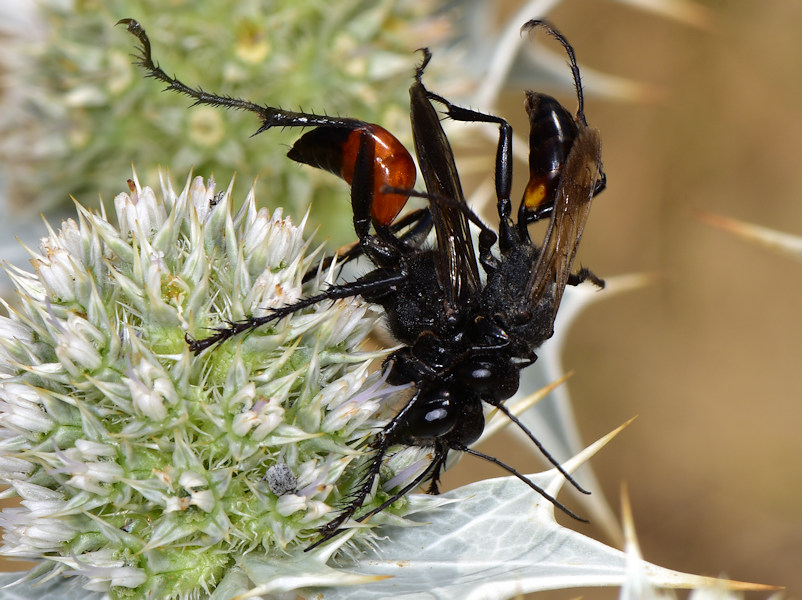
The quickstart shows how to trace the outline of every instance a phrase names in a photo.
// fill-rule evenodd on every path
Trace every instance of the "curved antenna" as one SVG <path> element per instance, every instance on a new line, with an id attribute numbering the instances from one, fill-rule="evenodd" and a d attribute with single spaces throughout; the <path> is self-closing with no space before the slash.
<path id="1" fill-rule="evenodd" d="M 537 447 L 550 464 L 554 466 L 566 479 L 570 483 L 580 492 L 584 494 L 591 494 L 591 492 L 582 487 L 559 463 L 548 451 L 543 445 L 521 421 L 502 404 L 491 404 L 496 408 L 506 415 Z"/>
<path id="2" fill-rule="evenodd" d="M 429 63 L 432 57 L 432 53 L 428 47 L 417 48 L 417 52 L 421 52 L 423 54 L 423 58 L 420 64 L 416 67 L 415 80 L 419 83 L 423 83 L 421 81 L 424 71 Z"/>
<path id="3" fill-rule="evenodd" d="M 499 459 L 462 445 L 451 445 L 452 449 L 456 450 L 481 458 L 498 466 L 517 478 L 539 494 L 555 507 L 576 520 L 585 523 L 590 523 L 587 519 L 580 517 L 545 491 L 544 489 L 537 485 L 525 476 Z"/>
<path id="4" fill-rule="evenodd" d="M 511 466 L 494 457 L 462 445 L 452 445 L 451 449 L 481 458 L 499 466 L 523 482 L 564 513 L 579 521 L 588 523 L 586 519 L 580 517 L 550 495 L 542 488 L 534 483 Z M 356 521 L 363 522 L 368 518 L 382 511 L 424 482 L 438 466 L 444 464 L 449 448 L 443 447 L 435 449 L 435 456 L 427 467 L 408 484 L 379 506 L 360 516 Z M 559 470 L 569 481 L 573 481 L 570 476 L 557 464 Z M 542 448 L 539 443 L 537 447 Z"/>
<path id="5" fill-rule="evenodd" d="M 521 32 L 530 32 L 534 29 L 539 27 L 544 29 L 553 37 L 562 44 L 569 58 L 571 68 L 574 80 L 578 103 L 577 118 L 587 127 L 587 123 L 584 112 L 584 100 L 583 89 L 581 83 L 580 71 L 576 61 L 574 49 L 562 33 L 561 33 L 547 21 L 541 20 L 530 20 L 521 27 Z"/>
<path id="6" fill-rule="evenodd" d="M 253 112 L 262 120 L 262 125 L 253 135 L 274 127 L 299 127 L 328 126 L 352 129 L 362 124 L 360 120 L 284 110 L 276 107 L 258 105 L 249 101 L 228 96 L 209 93 L 198 87 L 188 86 L 178 79 L 167 74 L 153 58 L 151 43 L 145 29 L 134 19 L 126 18 L 118 21 L 116 25 L 123 25 L 139 42 L 138 53 L 135 57 L 135 63 L 144 69 L 149 77 L 165 83 L 166 89 L 189 97 L 194 100 L 192 106 L 207 105 Z"/>
<path id="7" fill-rule="evenodd" d="M 435 447 L 435 455 L 429 465 L 409 483 L 403 487 L 380 505 L 359 516 L 355 521 L 361 523 L 387 508 L 431 477 L 437 478 L 437 473 L 444 463 L 449 450 L 453 450 L 465 453 L 483 459 L 500 467 L 527 485 L 555 507 L 576 520 L 585 523 L 590 521 L 579 516 L 540 487 L 515 469 L 502 461 L 494 457 L 460 444 L 454 444 L 449 447 L 439 445 Z M 336 529 L 324 533 L 321 538 L 306 548 L 305 552 L 310 551 L 347 530 L 339 527 L 342 523 L 341 521 Z M 557 465 L 561 472 L 570 480 L 572 479 Z"/>

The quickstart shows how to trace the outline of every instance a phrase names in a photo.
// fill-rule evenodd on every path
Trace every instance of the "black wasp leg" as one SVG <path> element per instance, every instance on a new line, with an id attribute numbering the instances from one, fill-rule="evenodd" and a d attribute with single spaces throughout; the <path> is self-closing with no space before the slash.
<path id="1" fill-rule="evenodd" d="M 439 473 L 446 460 L 449 448 L 442 444 L 437 444 L 435 450 L 435 454 L 430 463 L 423 471 L 408 484 L 379 506 L 362 515 L 356 519 L 360 523 L 366 520 L 370 517 L 384 510 L 416 488 L 420 486 L 427 479 L 431 478 L 436 489 L 435 475 L 439 478 Z M 434 491 L 435 495 L 440 491 Z"/>
<path id="2" fill-rule="evenodd" d="M 238 334 L 255 329 L 267 323 L 279 320 L 298 311 L 323 301 L 330 300 L 336 300 L 366 294 L 387 292 L 395 285 L 403 281 L 407 276 L 402 273 L 382 271 L 377 269 L 353 282 L 330 287 L 324 292 L 298 301 L 292 304 L 272 310 L 269 314 L 261 317 L 253 317 L 238 321 L 229 322 L 222 326 L 214 328 L 215 334 L 203 339 L 194 339 L 187 335 L 186 339 L 190 349 L 196 355 L 211 347 L 221 343 Z"/>
<path id="3" fill-rule="evenodd" d="M 137 59 L 137 64 L 146 70 L 149 76 L 167 84 L 167 89 L 194 98 L 194 104 L 205 104 L 253 112 L 262 119 L 262 125 L 254 135 L 273 127 L 313 127 L 322 125 L 354 129 L 365 123 L 355 119 L 330 117 L 330 116 L 284 110 L 275 107 L 263 106 L 241 99 L 209 93 L 201 89 L 188 86 L 176 78 L 169 75 L 153 60 L 150 41 L 143 27 L 134 19 L 127 18 L 119 20 L 117 24 L 126 25 L 127 31 L 138 39 L 141 45 Z"/>
<path id="4" fill-rule="evenodd" d="M 361 478 L 361 483 L 350 493 L 347 504 L 335 518 L 319 529 L 321 538 L 304 550 L 308 552 L 340 533 L 342 525 L 355 514 L 364 503 L 372 488 L 375 480 L 379 474 L 387 451 L 392 442 L 392 435 L 396 431 L 413 402 L 412 401 L 387 424 L 381 433 L 377 434 L 372 443 L 375 453 L 368 464 Z"/>
<path id="5" fill-rule="evenodd" d="M 376 435 L 371 445 L 375 449 L 375 453 L 366 466 L 361 482 L 349 496 L 347 505 L 334 519 L 322 527 L 319 531 L 321 538 L 304 550 L 308 552 L 340 533 L 342 525 L 355 514 L 364 503 L 373 487 L 375 479 L 379 475 L 381 467 L 388 450 L 392 445 L 405 442 L 398 439 L 398 433 L 403 429 L 410 414 L 414 409 L 417 395 L 397 414 L 386 424 L 381 432 Z M 414 486 L 405 486 L 403 492 L 393 497 L 391 502 L 382 504 L 378 509 L 372 510 L 356 520 L 361 521 L 378 512 L 424 481 L 430 474 L 434 473 L 439 477 L 439 472 L 449 449 L 439 444 L 435 451 L 435 456 L 429 467 L 420 475 L 413 480 Z"/>
<path id="6" fill-rule="evenodd" d="M 362 523 L 372 516 L 381 512 L 419 486 L 436 472 L 439 474 L 440 468 L 444 464 L 448 451 L 447 447 L 441 445 L 435 450 L 435 455 L 430 464 L 408 484 L 379 506 L 359 516 L 355 521 Z M 322 537 L 304 551 L 309 551 L 324 543 L 345 530 L 339 528 L 343 523 L 357 511 L 349 510 L 350 514 L 341 513 L 337 518 L 329 523 L 320 530 Z M 377 464 L 381 467 L 381 459 Z M 372 487 L 372 478 L 369 485 Z M 366 496 L 361 499 L 363 503 Z"/>
<path id="7" fill-rule="evenodd" d="M 454 120 L 462 122 L 479 122 L 497 124 L 499 128 L 499 138 L 495 166 L 495 183 L 497 202 L 497 208 L 500 220 L 499 234 L 502 246 L 506 247 L 506 240 L 510 240 L 511 214 L 511 205 L 510 196 L 511 192 L 513 163 L 512 152 L 512 128 L 506 120 L 500 117 L 457 106 L 441 96 L 427 90 L 427 97 L 445 106 L 447 115 Z"/>
<path id="8" fill-rule="evenodd" d="M 480 229 L 479 238 L 480 261 L 486 272 L 491 273 L 498 267 L 498 261 L 490 251 L 497 239 L 496 233 L 482 221 L 480 217 L 465 203 L 439 195 L 414 190 L 386 187 L 385 191 L 391 193 L 403 193 L 411 197 L 416 197 L 426 199 L 433 203 L 438 203 L 461 211 L 465 217 Z M 415 248 L 422 244 L 431 226 L 431 214 L 429 214 L 428 228 L 425 232 L 421 229 L 419 242 Z"/>
<path id="9" fill-rule="evenodd" d="M 432 462 L 432 470 L 430 484 L 427 490 L 429 494 L 437 495 L 440 493 L 439 488 L 439 483 L 441 472 L 445 464 L 449 448 L 443 444 L 436 440 L 435 456 Z"/>
<path id="10" fill-rule="evenodd" d="M 495 179 L 496 192 L 499 205 L 499 213 L 501 217 L 509 217 L 511 213 L 510 197 L 512 181 L 512 128 L 506 120 L 500 117 L 457 106 L 446 99 L 432 92 L 427 91 L 428 98 L 446 106 L 446 113 L 451 119 L 462 122 L 480 122 L 497 124 L 499 128 L 499 140 L 497 148 Z"/>
<path id="11" fill-rule="evenodd" d="M 512 128 L 506 120 L 500 117 L 483 113 L 457 106 L 446 99 L 426 89 L 427 97 L 445 106 L 447 115 L 456 121 L 493 123 L 499 125 L 499 140 L 497 148 L 495 180 L 497 198 L 499 203 L 499 213 L 502 218 L 511 216 L 510 196 L 512 183 Z M 421 77 L 431 58 L 431 54 L 428 49 L 424 49 L 424 60 L 417 70 L 415 78 L 422 85 Z M 505 208 L 502 215 L 502 202 Z"/>
<path id="12" fill-rule="evenodd" d="M 585 267 L 581 267 L 577 273 L 573 273 L 568 276 L 567 282 L 569 285 L 576 286 L 587 280 L 591 281 L 595 285 L 599 288 L 603 289 L 605 286 L 605 281 L 596 275 L 591 271 Z"/>
<path id="13" fill-rule="evenodd" d="M 389 229 L 394 235 L 406 227 L 411 226 L 410 230 L 401 235 L 398 240 L 403 248 L 411 250 L 419 248 L 425 240 L 432 227 L 432 217 L 428 208 L 421 208 L 408 213 L 393 223 Z M 364 254 L 364 250 L 358 241 L 341 248 L 336 255 L 327 257 L 309 269 L 305 274 L 302 281 L 305 283 L 313 279 L 320 269 L 327 269 L 335 259 L 340 266 L 358 258 Z"/>
<path id="14" fill-rule="evenodd" d="M 404 227 L 410 226 L 409 230 L 399 237 L 399 241 L 402 247 L 406 250 L 414 250 L 420 248 L 423 244 L 431 231 L 433 224 L 433 220 L 432 215 L 428 207 L 415 210 L 409 213 L 394 223 L 391 227 L 391 231 L 395 233 Z"/>
<path id="15" fill-rule="evenodd" d="M 353 177 L 351 188 L 351 199 L 354 229 L 360 241 L 363 242 L 368 236 L 372 220 L 371 211 L 374 199 L 375 163 L 375 139 L 363 131 L 359 138 L 359 148 L 355 159 Z M 390 235 L 390 240 L 395 241 L 394 237 Z M 373 255 L 368 257 L 373 259 Z"/>
<path id="16" fill-rule="evenodd" d="M 375 478 L 379 475 L 384 458 L 390 444 L 385 434 L 378 434 L 375 444 L 376 452 L 367 467 L 362 477 L 362 481 L 350 495 L 347 506 L 331 521 L 319 529 L 319 533 L 321 537 L 304 551 L 310 551 L 340 533 L 342 525 L 355 514 L 364 503 L 373 486 Z M 397 417 L 387 425 L 392 426 Z"/>
<path id="17" fill-rule="evenodd" d="M 353 178 L 351 184 L 351 199 L 354 229 L 357 234 L 362 252 L 379 268 L 394 268 L 398 266 L 400 256 L 402 252 L 401 241 L 394 233 L 392 225 L 376 222 L 372 214 L 376 193 L 374 184 L 376 173 L 376 141 L 374 137 L 364 130 L 359 136 L 359 146 L 354 165 Z M 421 238 L 421 243 L 428 232 L 427 225 L 431 227 L 430 220 L 423 219 L 424 231 L 415 231 Z M 369 234 L 371 223 L 374 227 L 375 235 Z M 384 193 L 388 188 L 384 185 L 380 193 Z M 400 192 L 406 196 L 406 190 Z"/>

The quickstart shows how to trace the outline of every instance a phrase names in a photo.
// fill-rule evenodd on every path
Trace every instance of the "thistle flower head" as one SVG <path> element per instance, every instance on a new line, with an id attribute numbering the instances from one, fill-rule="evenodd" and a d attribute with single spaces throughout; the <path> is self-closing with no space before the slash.
<path id="1" fill-rule="evenodd" d="M 22 502 L 0 515 L 4 536 L 0 553 L 13 557 L 44 559 L 52 570 L 82 575 L 87 589 L 110 591 L 115 596 L 178 598 L 209 591 L 238 560 L 249 554 L 284 556 L 302 552 L 359 475 L 360 449 L 376 430 L 378 406 L 391 391 L 368 366 L 380 355 L 359 349 L 378 316 L 368 304 L 353 300 L 325 303 L 234 340 L 197 358 L 188 351 L 185 334 L 200 335 L 223 319 L 239 319 L 300 298 L 302 276 L 315 261 L 299 228 L 278 211 L 256 210 L 253 191 L 236 215 L 231 214 L 231 187 L 223 191 L 197 177 L 176 194 L 169 180 L 162 180 L 161 196 L 135 181 L 113 201 L 116 220 L 78 206 L 78 215 L 44 238 L 32 259 L 34 273 L 6 266 L 20 296 L 0 323 L 0 475 Z M 413 453 L 404 453 L 386 467 L 385 479 L 409 466 Z"/>

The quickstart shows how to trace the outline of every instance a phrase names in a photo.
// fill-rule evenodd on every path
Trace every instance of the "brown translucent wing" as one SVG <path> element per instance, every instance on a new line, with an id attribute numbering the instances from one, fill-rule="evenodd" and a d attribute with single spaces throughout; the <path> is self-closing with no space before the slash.
<path id="1" fill-rule="evenodd" d="M 549 291 L 553 283 L 553 319 L 556 313 L 569 278 L 580 240 L 586 224 L 593 195 L 601 170 L 601 153 L 600 136 L 598 130 L 585 127 L 581 127 L 564 166 L 551 219 L 536 264 L 530 275 L 528 290 L 532 305 L 536 305 Z"/>
<path id="2" fill-rule="evenodd" d="M 467 217 L 459 207 L 465 200 L 450 144 L 441 126 L 439 116 L 429 100 L 424 86 L 419 82 L 415 82 L 410 89 L 412 131 L 420 170 L 428 192 L 432 197 L 430 204 L 438 246 L 437 271 L 449 309 L 460 307 L 460 301 L 464 296 L 473 294 L 480 287 L 480 277 Z"/>

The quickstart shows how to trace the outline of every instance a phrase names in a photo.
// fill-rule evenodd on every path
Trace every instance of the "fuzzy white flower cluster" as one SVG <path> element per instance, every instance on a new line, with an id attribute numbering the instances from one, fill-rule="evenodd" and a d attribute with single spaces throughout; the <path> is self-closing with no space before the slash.
<path id="1" fill-rule="evenodd" d="M 378 424 L 376 412 L 389 390 L 368 367 L 380 354 L 359 349 L 378 317 L 370 306 L 355 300 L 326 303 L 232 340 L 197 357 L 189 352 L 184 335 L 202 337 L 222 320 L 258 315 L 302 296 L 301 277 L 316 262 L 298 228 L 278 211 L 256 210 L 253 191 L 234 216 L 231 206 L 231 187 L 223 191 L 197 177 L 176 194 L 169 180 L 161 180 L 161 198 L 135 181 L 115 199 L 116 225 L 104 214 L 78 207 L 78 215 L 42 240 L 39 252 L 32 252 L 35 273 L 6 265 L 19 297 L 6 305 L 9 317 L 0 317 L 0 476 L 22 503 L 0 514 L 4 556 L 44 560 L 40 570 L 82 575 L 86 589 L 109 591 L 113 597 L 178 598 L 210 590 L 247 553 L 286 555 L 303 551 L 359 476 L 360 457 Z M 314 292 L 320 277 L 304 293 Z"/>

